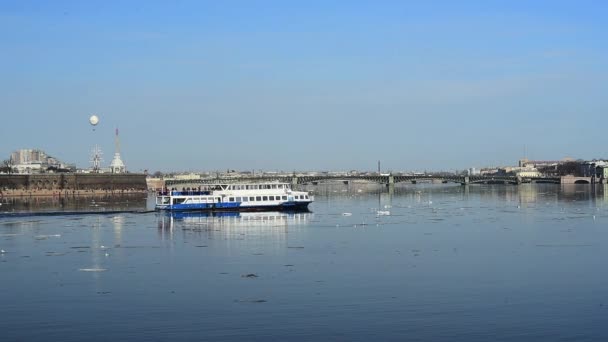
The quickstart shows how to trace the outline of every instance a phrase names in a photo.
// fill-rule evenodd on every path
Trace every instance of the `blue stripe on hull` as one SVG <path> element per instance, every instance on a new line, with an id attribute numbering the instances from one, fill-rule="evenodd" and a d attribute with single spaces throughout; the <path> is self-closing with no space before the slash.
<path id="1" fill-rule="evenodd" d="M 278 205 L 247 206 L 245 207 L 239 205 L 241 204 L 232 202 L 228 203 L 218 203 L 208 204 L 204 203 L 188 204 L 176 204 L 162 210 L 175 211 L 247 211 L 266 211 L 299 210 L 307 210 L 310 202 L 288 202 Z"/>

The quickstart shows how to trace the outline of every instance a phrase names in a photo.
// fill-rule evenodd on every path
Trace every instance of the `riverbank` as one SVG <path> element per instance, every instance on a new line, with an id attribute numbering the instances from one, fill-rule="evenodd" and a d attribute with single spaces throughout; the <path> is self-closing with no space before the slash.
<path id="1" fill-rule="evenodd" d="M 49 190 L 45 189 L 39 190 L 23 190 L 21 189 L 17 190 L 10 189 L 12 190 L 0 190 L 0 198 L 23 197 L 56 197 L 60 198 L 71 197 L 77 197 L 114 195 L 137 194 L 148 194 L 147 190 L 132 189 L 110 190 L 96 190 L 92 189 L 84 190 Z"/>

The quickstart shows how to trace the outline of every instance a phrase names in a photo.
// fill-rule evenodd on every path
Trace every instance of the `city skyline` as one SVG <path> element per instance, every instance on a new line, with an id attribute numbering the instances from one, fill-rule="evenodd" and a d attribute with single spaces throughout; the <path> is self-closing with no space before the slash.
<path id="1" fill-rule="evenodd" d="M 376 169 L 369 168 L 357 169 L 295 169 L 291 170 L 262 168 L 254 169 L 189 169 L 185 170 L 173 169 L 162 170 L 158 169 L 143 170 L 148 173 L 177 174 L 197 173 L 201 174 L 210 173 L 273 173 L 290 174 L 294 172 L 310 172 L 314 173 L 325 172 L 336 173 L 353 172 L 374 173 L 393 172 L 397 173 L 426 172 L 454 173 L 471 172 L 484 170 L 492 172 L 498 169 L 527 168 L 526 164 L 554 165 L 569 162 L 585 162 L 600 161 L 604 163 L 606 159 L 595 158 L 591 160 L 584 160 L 567 157 L 559 160 L 533 160 L 525 157 L 514 162 L 501 165 L 479 165 L 461 169 L 430 169 L 424 166 L 408 169 L 386 169 L 381 167 L 381 161 L 377 160 Z M 40 166 L 50 164 L 54 166 L 66 165 L 73 171 L 99 172 L 95 169 L 102 169 L 101 173 L 125 173 L 125 167 L 122 163 L 118 146 L 118 139 L 116 142 L 114 157 L 111 161 L 106 161 L 103 157 L 104 153 L 97 144 L 89 153 L 89 161 L 87 165 L 77 165 L 68 161 L 60 161 L 49 155 L 44 150 L 39 148 L 14 150 L 6 159 L 0 158 L 4 164 L 9 161 L 14 168 L 24 168 L 31 164 Z M 37 169 L 36 173 L 44 172 L 44 169 Z M 141 172 L 142 170 L 130 171 L 126 172 Z M 45 160 L 49 159 L 51 163 Z"/>
<path id="2" fill-rule="evenodd" d="M 2 114 L 0 155 L 8 157 L 13 150 L 39 147 L 60 160 L 88 166 L 89 150 L 97 143 L 109 156 L 113 149 L 113 133 L 117 126 L 121 131 L 121 154 L 129 170 L 294 170 L 374 170 L 378 159 L 386 170 L 451 169 L 513 164 L 525 155 L 531 159 L 606 158 L 604 146 L 607 104 L 602 93 L 608 80 L 608 50 L 605 46 L 607 5 L 597 0 L 572 3 L 558 1 L 512 4 L 479 1 L 415 3 L 369 2 L 288 4 L 279 2 L 238 2 L 230 4 L 186 1 L 177 3 L 38 3 L 4 2 L 0 6 L 0 42 L 5 53 L 0 55 Z M 90 115 L 99 114 L 100 124 L 93 130 L 87 122 Z"/>

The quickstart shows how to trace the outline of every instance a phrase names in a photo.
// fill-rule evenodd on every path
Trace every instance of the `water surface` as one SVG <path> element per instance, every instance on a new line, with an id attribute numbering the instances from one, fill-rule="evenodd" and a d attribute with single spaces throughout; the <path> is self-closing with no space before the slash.
<path id="1" fill-rule="evenodd" d="M 608 190 L 585 185 L 565 187 L 560 185 L 480 186 L 423 185 L 398 187 L 393 191 L 373 185 L 308 186 L 317 195 L 309 213 L 249 213 L 208 216 L 202 215 L 128 214 L 0 218 L 0 318 L 2 341 L 163 340 L 329 340 L 524 341 L 600 341 L 608 339 L 608 276 L 604 270 L 608 254 Z M 2 204 L 1 211 L 109 208 L 145 209 L 151 205 L 143 198 L 125 200 L 89 199 L 67 204 L 24 205 L 17 200 Z"/>

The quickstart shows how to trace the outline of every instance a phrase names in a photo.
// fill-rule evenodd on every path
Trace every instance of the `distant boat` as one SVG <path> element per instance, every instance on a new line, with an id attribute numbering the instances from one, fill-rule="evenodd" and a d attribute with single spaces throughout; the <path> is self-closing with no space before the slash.
<path id="1" fill-rule="evenodd" d="M 309 204 L 314 201 L 314 197 L 305 192 L 293 191 L 290 184 L 284 183 L 270 182 L 272 183 L 232 184 L 215 184 L 202 186 L 196 189 L 177 191 L 176 190 L 159 192 L 156 198 L 156 209 L 174 211 L 198 210 L 203 211 L 265 211 L 288 210 L 307 210 Z"/>

